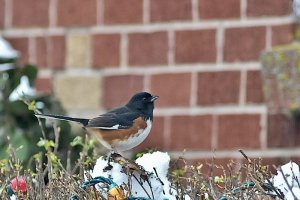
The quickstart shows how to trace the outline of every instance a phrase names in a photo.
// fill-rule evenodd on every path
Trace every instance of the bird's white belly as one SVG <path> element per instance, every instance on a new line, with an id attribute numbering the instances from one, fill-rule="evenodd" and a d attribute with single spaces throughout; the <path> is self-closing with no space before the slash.
<path id="1" fill-rule="evenodd" d="M 138 134 L 135 135 L 128 138 L 128 140 L 124 141 L 117 141 L 117 142 L 113 149 L 116 151 L 125 151 L 131 149 L 135 147 L 144 141 L 149 134 L 152 127 L 152 124 L 150 119 L 149 119 L 145 122 L 147 123 L 147 127 L 144 129 L 139 130 Z"/>

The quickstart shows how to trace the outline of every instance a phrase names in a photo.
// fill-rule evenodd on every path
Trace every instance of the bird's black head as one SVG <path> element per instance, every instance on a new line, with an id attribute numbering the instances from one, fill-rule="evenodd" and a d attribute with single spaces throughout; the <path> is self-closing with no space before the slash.
<path id="1" fill-rule="evenodd" d="M 129 107 L 140 112 L 141 112 L 147 116 L 151 117 L 152 119 L 154 106 L 154 101 L 159 97 L 157 96 L 151 95 L 150 93 L 144 92 L 140 92 L 136 94 L 130 99 L 130 100 L 127 105 Z"/>

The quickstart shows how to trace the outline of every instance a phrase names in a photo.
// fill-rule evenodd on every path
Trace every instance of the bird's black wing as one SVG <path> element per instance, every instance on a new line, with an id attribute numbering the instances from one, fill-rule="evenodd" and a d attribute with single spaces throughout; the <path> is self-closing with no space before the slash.
<path id="1" fill-rule="evenodd" d="M 85 127 L 88 128 L 96 128 L 110 130 L 124 129 L 132 126 L 135 119 L 139 118 L 139 114 L 136 112 L 131 111 L 131 110 L 126 107 L 121 107 L 110 111 L 107 113 L 100 115 L 97 117 L 90 119 L 88 123 Z"/>

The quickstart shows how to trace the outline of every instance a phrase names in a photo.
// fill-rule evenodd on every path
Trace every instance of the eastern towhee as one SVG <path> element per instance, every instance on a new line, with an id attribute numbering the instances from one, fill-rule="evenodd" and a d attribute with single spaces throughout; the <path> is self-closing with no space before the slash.
<path id="1" fill-rule="evenodd" d="M 133 148 L 141 143 L 148 135 L 150 131 L 152 126 L 153 117 L 154 101 L 159 97 L 150 94 L 146 92 L 141 92 L 134 95 L 126 105 L 111 110 L 106 113 L 91 119 L 77 118 L 48 114 L 36 114 L 37 117 L 42 118 L 49 118 L 68 121 L 77 122 L 83 125 L 84 129 L 85 129 L 90 133 L 94 134 L 105 147 L 114 151 L 125 151 Z"/>

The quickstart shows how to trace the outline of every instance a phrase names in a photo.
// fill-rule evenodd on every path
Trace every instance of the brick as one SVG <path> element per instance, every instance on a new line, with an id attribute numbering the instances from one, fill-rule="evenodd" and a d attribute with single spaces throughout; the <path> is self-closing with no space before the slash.
<path id="1" fill-rule="evenodd" d="M 223 0 L 200 0 L 198 4 L 198 8 L 200 19 L 222 19 L 235 18 L 239 18 L 240 16 L 240 0 L 227 0 L 225 4 Z"/>
<path id="2" fill-rule="evenodd" d="M 191 74 L 187 73 L 178 73 L 174 74 L 160 74 L 152 75 L 150 78 L 150 89 L 152 93 L 161 97 L 157 102 L 156 106 L 161 107 L 186 106 L 190 105 L 191 87 Z"/>
<path id="3" fill-rule="evenodd" d="M 260 129 L 261 131 L 260 122 L 260 115 L 252 114 L 238 114 L 234 115 L 219 115 L 218 140 L 218 149 L 231 149 L 240 148 L 251 149 L 260 147 Z"/>
<path id="4" fill-rule="evenodd" d="M 247 5 L 247 15 L 251 17 L 268 16 L 275 16 L 290 15 L 292 9 L 291 8 L 292 1 L 278 0 L 248 0 Z"/>
<path id="5" fill-rule="evenodd" d="M 264 74 L 264 85 L 266 94 L 264 95 L 265 97 L 265 101 L 268 107 L 268 110 L 272 113 L 277 113 L 282 111 L 282 104 L 281 95 L 281 91 L 278 90 L 279 86 L 279 81 L 278 83 L 276 75 L 270 74 L 270 72 Z"/>
<path id="6" fill-rule="evenodd" d="M 206 30 L 195 30 L 181 31 L 177 31 L 175 34 L 175 62 L 178 63 L 185 63 L 206 62 L 215 62 L 216 60 L 216 35 L 215 37 L 216 31 L 213 29 L 208 29 Z"/>
<path id="7" fill-rule="evenodd" d="M 129 65 L 138 66 L 136 65 L 145 66 L 154 65 L 167 64 L 168 48 L 168 44 L 167 33 L 165 32 L 156 32 L 152 33 L 137 33 L 131 34 L 129 35 L 128 48 L 128 59 Z"/>
<path id="8" fill-rule="evenodd" d="M 224 51 L 224 60 L 229 62 L 238 61 L 248 61 L 255 60 L 259 59 L 262 50 L 264 50 L 266 41 L 266 28 L 264 27 L 248 27 L 246 28 L 232 28 L 225 30 Z"/>
<path id="9" fill-rule="evenodd" d="M 36 46 L 36 63 L 37 67 L 42 68 L 46 68 L 48 65 L 47 58 L 48 54 L 47 49 L 47 38 L 45 37 L 37 37 L 35 42 Z"/>
<path id="10" fill-rule="evenodd" d="M 80 0 L 57 0 L 57 25 L 60 26 L 68 26 L 66 27 L 74 26 L 87 26 L 96 25 L 97 21 L 97 0 L 85 0 L 84 3 Z"/>
<path id="11" fill-rule="evenodd" d="M 72 33 L 67 36 L 67 59 L 67 66 L 69 67 L 78 68 L 82 68 L 89 67 L 90 65 L 90 61 L 91 57 L 90 52 L 91 54 L 91 50 L 90 45 L 91 47 L 90 35 L 83 33 Z"/>
<path id="12" fill-rule="evenodd" d="M 20 60 L 21 64 L 28 64 L 29 60 L 29 42 L 28 38 L 22 37 L 18 37 L 20 38 L 4 38 L 8 40 L 8 41 L 12 46 L 12 47 L 18 51 L 19 51 L 20 55 Z"/>
<path id="13" fill-rule="evenodd" d="M 35 87 L 38 93 L 47 94 L 51 94 L 52 90 L 52 79 L 50 78 L 42 78 L 38 77 L 35 81 Z"/>
<path id="14" fill-rule="evenodd" d="M 137 75 L 117 75 L 115 76 L 110 76 L 104 77 L 103 84 L 103 106 L 108 109 L 115 108 L 113 107 L 119 106 L 128 102 L 131 97 L 137 92 L 143 91 L 144 87 L 143 82 L 143 76 Z"/>
<path id="15" fill-rule="evenodd" d="M 67 110 L 86 109 L 100 109 L 101 101 L 100 102 L 101 92 L 101 79 L 98 75 L 82 76 L 74 76 L 61 73 L 54 77 L 54 91 L 56 96 Z"/>
<path id="16" fill-rule="evenodd" d="M 224 60 L 228 62 L 239 61 L 249 61 L 258 60 L 260 56 L 262 49 L 264 51 L 266 38 L 265 39 L 266 33 L 266 28 L 264 27 L 247 27 L 245 28 L 232 28 L 225 30 L 224 51 Z"/>
<path id="17" fill-rule="evenodd" d="M 290 158 L 288 157 L 262 157 L 261 164 L 262 162 L 262 165 L 268 166 L 269 171 L 274 174 L 277 174 L 277 169 L 281 166 L 289 162 L 290 160 Z"/>
<path id="18" fill-rule="evenodd" d="M 292 161 L 298 164 L 299 166 L 300 161 L 300 157 L 298 156 L 293 156 L 289 158 L 283 161 L 286 161 L 280 164 L 283 165 L 291 161 Z"/>
<path id="19" fill-rule="evenodd" d="M 201 172 L 202 174 L 207 175 L 210 177 L 214 176 L 218 176 L 223 175 L 224 177 L 224 171 L 227 175 L 231 176 L 234 174 L 233 173 L 237 172 L 240 170 L 241 166 L 242 163 L 240 159 L 228 157 L 219 158 L 209 157 L 209 154 L 207 158 L 188 160 L 189 165 L 190 164 L 196 166 L 202 165 Z M 230 167 L 230 171 L 229 169 Z"/>
<path id="20" fill-rule="evenodd" d="M 240 71 L 224 71 L 222 72 L 204 72 L 198 74 L 198 81 L 197 86 L 198 84 L 197 97 L 197 105 L 203 105 L 226 104 L 237 104 L 239 100 L 240 75 Z"/>
<path id="21" fill-rule="evenodd" d="M 263 85 L 262 81 L 261 72 L 260 70 L 254 70 L 252 71 L 248 71 L 247 73 L 246 96 L 246 102 L 249 103 L 263 103 L 264 99 L 262 85 Z"/>
<path id="22" fill-rule="evenodd" d="M 283 114 L 270 114 L 269 113 L 268 118 L 267 127 L 268 125 L 267 131 L 268 129 L 267 138 L 267 144 L 269 148 L 284 147 L 289 147 L 294 145 L 295 143 L 294 127 L 294 123 L 292 119 Z"/>
<path id="23" fill-rule="evenodd" d="M 92 54 L 93 60 L 92 58 L 93 63 L 92 64 L 95 68 L 99 68 L 116 66 L 120 65 L 120 35 L 118 34 L 98 34 L 92 36 Z"/>
<path id="24" fill-rule="evenodd" d="M 142 23 L 143 19 L 143 1 L 137 0 L 117 1 L 119 0 L 104 0 L 104 23 L 107 24 L 127 24 L 138 23 Z"/>
<path id="25" fill-rule="evenodd" d="M 295 25 L 296 24 L 289 24 L 285 25 L 281 25 L 275 26 L 270 27 L 272 28 L 272 45 L 280 45 L 289 43 L 293 41 L 294 39 Z"/>
<path id="26" fill-rule="evenodd" d="M 211 145 L 212 123 L 212 116 L 208 115 L 194 116 L 188 116 L 185 115 L 181 116 L 173 116 L 171 119 L 171 134 L 172 138 L 170 144 L 171 150 L 183 151 L 184 149 L 191 150 L 207 149 L 211 149 Z"/>
<path id="27" fill-rule="evenodd" d="M 12 2 L 12 24 L 13 26 L 22 27 L 36 27 L 34 26 L 43 27 L 47 27 L 49 24 L 49 4 L 50 0 L 42 0 L 44 1 L 36 0 L 31 0 L 23 1 L 11 0 Z"/>
<path id="28" fill-rule="evenodd" d="M 3 28 L 4 27 L 5 15 L 5 0 L 0 0 L 0 28 Z"/>
<path id="29" fill-rule="evenodd" d="M 165 1 L 157 0 L 151 0 L 150 3 L 150 20 L 153 22 L 157 22 L 170 21 L 179 20 L 183 21 L 184 20 L 191 20 L 192 18 L 192 8 L 191 1 L 189 0 L 163 0 Z"/>
<path id="30" fill-rule="evenodd" d="M 36 60 L 35 64 L 40 68 L 48 68 L 59 69 L 63 69 L 65 64 L 65 41 L 64 36 L 50 36 L 48 37 L 37 37 L 35 42 L 36 46 L 35 48 L 36 52 Z"/>
<path id="31" fill-rule="evenodd" d="M 50 55 L 50 58 L 48 60 L 48 65 L 50 68 L 59 69 L 63 69 L 65 66 L 66 48 L 66 41 L 65 36 L 61 36 L 57 35 L 58 36 L 51 36 L 47 39 L 49 39 L 48 48 L 48 58 Z"/>
<path id="32" fill-rule="evenodd" d="M 223 175 L 223 177 L 225 172 L 227 176 L 232 176 L 232 174 L 237 173 L 241 168 L 242 162 L 240 159 L 228 157 L 223 157 L 225 158 L 215 158 L 207 159 L 207 163 L 208 167 L 207 171 L 205 173 L 209 175 L 211 172 L 213 176 L 218 176 L 222 175 Z M 209 171 L 213 170 L 212 171 L 212 172 Z"/>
<path id="33" fill-rule="evenodd" d="M 150 133 L 144 142 L 143 142 L 138 146 L 133 149 L 135 152 L 139 152 L 148 149 L 154 149 L 163 150 L 164 148 L 164 124 L 165 118 L 160 116 L 154 116 L 153 123 L 153 125 Z"/>

